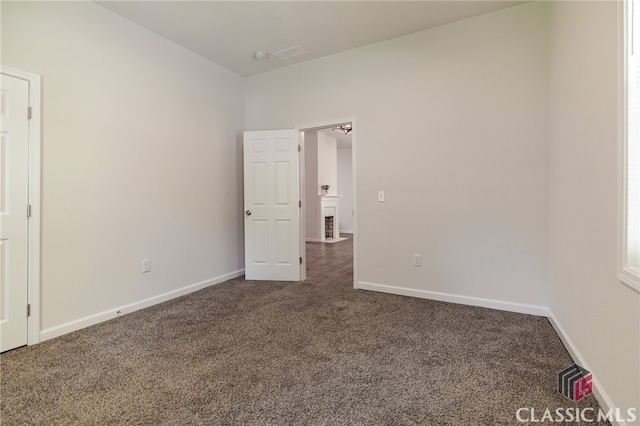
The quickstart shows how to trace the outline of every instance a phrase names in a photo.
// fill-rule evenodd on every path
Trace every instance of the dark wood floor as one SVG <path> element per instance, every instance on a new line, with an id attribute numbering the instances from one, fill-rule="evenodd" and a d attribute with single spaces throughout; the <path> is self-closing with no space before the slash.
<path id="1" fill-rule="evenodd" d="M 334 243 L 317 243 L 307 242 L 306 246 L 307 282 L 312 282 L 333 285 L 353 287 L 353 240 L 351 234 L 341 234 L 346 240 Z"/>

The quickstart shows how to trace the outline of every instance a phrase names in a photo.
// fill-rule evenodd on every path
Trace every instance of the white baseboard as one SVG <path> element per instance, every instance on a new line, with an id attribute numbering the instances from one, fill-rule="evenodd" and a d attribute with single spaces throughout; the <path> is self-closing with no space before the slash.
<path id="1" fill-rule="evenodd" d="M 421 290 L 364 282 L 358 282 L 355 288 L 406 296 L 488 308 L 547 317 L 569 353 L 574 362 L 591 371 L 590 367 L 555 316 L 547 307 L 531 305 L 458 295 Z M 594 374 L 593 382 L 593 394 L 605 412 L 611 410 L 615 411 L 616 407 Z M 612 425 L 627 426 L 627 423 L 613 420 Z"/>
<path id="2" fill-rule="evenodd" d="M 591 369 L 567 333 L 553 313 L 548 309 L 547 317 L 573 360 L 573 361 L 591 372 Z M 599 403 L 602 409 L 606 412 L 612 409 L 615 411 L 615 406 L 610 398 L 597 379 L 596 375 L 594 374 L 592 379 L 593 389 L 593 394 Z M 625 426 L 628 424 L 623 421 L 621 422 L 614 419 L 611 425 Z"/>
<path id="3" fill-rule="evenodd" d="M 414 297 L 433 300 L 488 308 L 539 316 L 547 316 L 548 309 L 541 306 L 532 305 L 466 296 L 462 296 L 453 294 L 413 289 L 401 287 L 378 284 L 361 281 L 357 283 L 356 288 L 382 292 L 392 294 Z"/>
<path id="4" fill-rule="evenodd" d="M 320 239 L 316 238 L 306 238 L 305 242 L 320 242 Z"/>
<path id="5" fill-rule="evenodd" d="M 540 306 L 473 297 L 393 286 L 359 281 L 354 288 L 393 294 L 494 309 L 547 317 L 572 358 L 575 362 L 588 370 L 591 369 L 554 314 L 547 308 Z M 161 303 L 243 275 L 244 269 L 213 278 L 156 296 L 66 323 L 41 331 L 40 336 L 41 342 L 109 320 L 119 316 Z M 594 395 L 604 411 L 615 410 L 615 405 L 594 375 L 593 382 L 593 389 Z M 627 426 L 627 422 L 614 422 L 614 425 Z"/>
<path id="6" fill-rule="evenodd" d="M 178 289 L 129 304 L 115 308 L 46 329 L 40 332 L 40 342 L 47 340 L 103 322 L 111 319 L 179 297 L 228 280 L 242 276 L 244 273 L 244 269 L 243 269 L 216 277 Z"/>

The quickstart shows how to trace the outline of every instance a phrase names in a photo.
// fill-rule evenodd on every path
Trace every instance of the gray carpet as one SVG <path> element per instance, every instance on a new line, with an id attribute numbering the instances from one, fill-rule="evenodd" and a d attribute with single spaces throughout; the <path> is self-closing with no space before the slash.
<path id="1" fill-rule="evenodd" d="M 251 282 L 237 279 L 37 345 L 14 350 L 1 355 L 1 425 L 103 425 L 114 424 L 141 425 L 481 425 L 519 424 L 514 416 L 517 408 L 598 407 L 593 395 L 576 404 L 556 393 L 556 373 L 573 363 L 546 318 L 309 283 Z"/>

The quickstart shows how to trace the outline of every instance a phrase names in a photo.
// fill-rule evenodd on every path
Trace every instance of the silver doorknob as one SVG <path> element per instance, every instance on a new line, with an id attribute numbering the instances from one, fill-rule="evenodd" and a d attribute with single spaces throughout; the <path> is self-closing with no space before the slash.
<path id="1" fill-rule="evenodd" d="M 248 217 L 249 216 L 253 213 L 249 210 L 246 210 L 245 213 Z"/>

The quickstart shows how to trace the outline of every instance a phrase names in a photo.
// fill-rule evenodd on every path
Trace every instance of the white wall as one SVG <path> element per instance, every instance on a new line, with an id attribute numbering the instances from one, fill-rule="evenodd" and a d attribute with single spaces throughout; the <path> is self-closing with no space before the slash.
<path id="1" fill-rule="evenodd" d="M 240 133 L 244 125 L 243 78 L 173 44 L 91 2 L 2 2 L 2 64 L 42 75 L 42 259 L 41 324 L 45 338 L 115 315 L 114 309 L 147 300 L 191 285 L 236 275 L 243 267 L 242 189 Z M 152 272 L 141 274 L 142 258 L 151 258 Z"/>
<path id="2" fill-rule="evenodd" d="M 349 233 L 353 233 L 353 193 L 352 148 L 347 149 L 337 149 L 337 155 L 338 185 L 340 189 L 338 195 L 340 195 L 339 202 L 339 220 L 340 232 Z"/>
<path id="3" fill-rule="evenodd" d="M 337 139 L 317 131 L 305 131 L 304 135 L 305 169 L 305 218 L 306 240 L 315 242 L 320 241 L 320 201 L 319 196 L 323 194 L 321 186 L 325 184 L 331 186 L 327 195 L 338 195 Z"/>
<path id="4" fill-rule="evenodd" d="M 324 185 L 329 185 L 329 189 L 327 195 L 339 195 L 338 187 L 337 156 L 337 140 L 323 133 L 317 132 L 318 144 L 317 143 L 318 153 L 318 196 L 323 194 L 321 187 Z"/>
<path id="5" fill-rule="evenodd" d="M 617 96 L 617 37 L 616 2 L 554 2 L 552 6 L 550 50 L 551 66 L 550 130 L 551 152 L 549 233 L 550 245 L 549 261 L 551 294 L 550 307 L 556 320 L 569 337 L 574 348 L 608 394 L 610 403 L 625 410 L 629 407 L 639 407 L 640 397 L 640 295 L 616 280 L 617 218 L 617 131 L 619 106 Z"/>
<path id="6" fill-rule="evenodd" d="M 248 78 L 246 86 L 247 129 L 276 129 L 322 122 L 335 122 L 355 116 L 358 141 L 367 141 L 358 146 L 357 169 L 359 285 L 371 284 L 382 290 L 410 289 L 413 295 L 436 297 L 444 293 L 483 303 L 483 299 L 504 302 L 510 307 L 525 305 L 544 306 L 548 304 L 547 272 L 548 150 L 548 6 L 534 2 L 395 39 Z M 412 253 L 423 254 L 424 267 L 413 267 Z M 387 202 L 377 203 L 377 190 L 385 190 Z"/>

